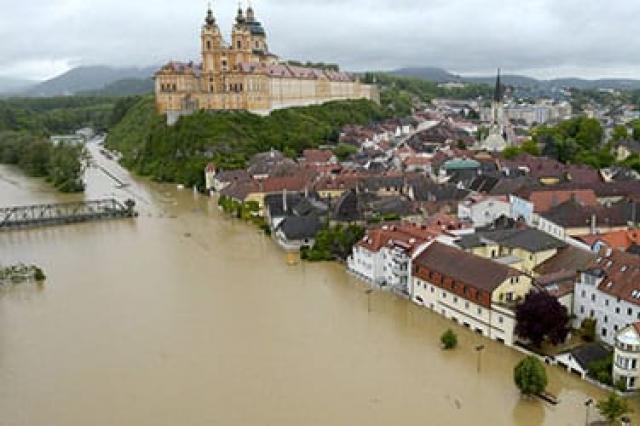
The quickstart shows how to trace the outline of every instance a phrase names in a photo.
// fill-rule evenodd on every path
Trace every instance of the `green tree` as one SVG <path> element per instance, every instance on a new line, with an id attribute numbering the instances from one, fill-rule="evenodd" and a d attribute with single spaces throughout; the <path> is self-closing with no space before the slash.
<path id="1" fill-rule="evenodd" d="M 314 246 L 301 252 L 302 259 L 312 261 L 328 261 L 338 259 L 346 259 L 352 251 L 354 245 L 364 237 L 365 230 L 362 226 L 356 225 L 350 225 L 346 226 L 339 225 L 332 227 L 328 227 L 322 230 L 316 235 Z"/>
<path id="2" fill-rule="evenodd" d="M 627 139 L 629 135 L 626 127 L 622 125 L 619 125 L 613 128 L 611 139 L 614 142 L 618 142 Z"/>
<path id="3" fill-rule="evenodd" d="M 447 329 L 442 335 L 440 339 L 443 347 L 445 350 L 453 349 L 457 346 L 457 342 L 458 343 L 456 334 L 450 329 Z"/>
<path id="4" fill-rule="evenodd" d="M 515 366 L 514 373 L 514 380 L 521 393 L 528 396 L 540 394 L 545 391 L 548 381 L 545 368 L 541 361 L 537 358 L 533 356 L 528 356 Z"/>
<path id="5" fill-rule="evenodd" d="M 476 138 L 478 141 L 482 141 L 488 137 L 489 133 L 489 128 L 484 126 L 479 126 L 477 131 L 476 134 Z"/>
<path id="6" fill-rule="evenodd" d="M 559 303 L 557 299 L 545 292 L 532 292 L 527 295 L 523 303 L 519 304 L 516 308 L 516 326 L 515 331 L 517 335 L 529 340 L 535 346 L 540 347 L 541 343 L 546 339 L 555 345 L 559 344 L 565 340 L 569 330 L 569 318 L 566 307 Z"/>
<path id="7" fill-rule="evenodd" d="M 605 399 L 597 402 L 597 407 L 601 415 L 611 424 L 612 424 L 624 415 L 631 412 L 630 408 L 627 401 L 616 394 L 612 393 Z"/>
<path id="8" fill-rule="evenodd" d="M 613 363 L 613 354 L 610 355 L 602 359 L 589 363 L 587 367 L 588 375 L 599 382 L 609 386 L 613 385 L 612 373 Z"/>
<path id="9" fill-rule="evenodd" d="M 583 340 L 587 342 L 592 342 L 595 340 L 596 332 L 596 319 L 592 318 L 586 318 L 581 322 L 580 331 L 580 335 Z"/>
<path id="10" fill-rule="evenodd" d="M 577 117 L 560 123 L 556 126 L 538 126 L 530 132 L 534 144 L 544 146 L 542 154 L 556 159 L 564 163 L 579 163 L 586 164 L 596 167 L 604 167 L 613 163 L 614 158 L 610 154 L 610 149 L 602 144 L 604 132 L 598 120 L 585 117 Z"/>
<path id="11" fill-rule="evenodd" d="M 339 143 L 333 151 L 336 156 L 340 161 L 344 161 L 345 160 L 353 154 L 357 153 L 359 151 L 358 150 L 355 146 L 343 143 Z"/>
<path id="12" fill-rule="evenodd" d="M 640 141 L 640 120 L 637 120 L 632 123 L 633 132 L 632 130 L 633 139 L 637 141 Z"/>

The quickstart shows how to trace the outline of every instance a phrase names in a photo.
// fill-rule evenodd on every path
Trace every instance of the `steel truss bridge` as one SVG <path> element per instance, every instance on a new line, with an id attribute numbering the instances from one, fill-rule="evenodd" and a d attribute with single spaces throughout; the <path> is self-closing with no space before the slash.
<path id="1" fill-rule="evenodd" d="M 45 204 L 0 208 L 0 231 L 14 229 L 69 224 L 82 222 L 136 217 L 135 203 L 132 199 L 122 203 L 115 199 L 103 199 L 101 200 L 52 204 Z"/>

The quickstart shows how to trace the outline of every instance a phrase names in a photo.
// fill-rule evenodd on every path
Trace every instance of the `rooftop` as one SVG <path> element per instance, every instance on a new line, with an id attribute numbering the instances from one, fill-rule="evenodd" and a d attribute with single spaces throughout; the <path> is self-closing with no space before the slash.
<path id="1" fill-rule="evenodd" d="M 470 254 L 436 241 L 432 244 L 414 260 L 414 265 L 418 268 L 423 267 L 459 282 L 491 293 L 510 277 L 522 275 L 521 272 L 497 262 Z"/>

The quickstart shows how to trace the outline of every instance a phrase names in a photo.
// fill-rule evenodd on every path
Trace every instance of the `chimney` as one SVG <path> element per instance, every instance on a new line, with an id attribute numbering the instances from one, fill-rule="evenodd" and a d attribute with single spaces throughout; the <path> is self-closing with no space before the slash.
<path id="1" fill-rule="evenodd" d="M 596 233 L 597 222 L 597 218 L 595 213 L 593 213 L 591 219 L 591 233 L 592 235 Z"/>
<path id="2" fill-rule="evenodd" d="M 287 192 L 286 188 L 284 188 L 282 194 L 282 202 L 283 212 L 286 216 L 287 212 Z"/>

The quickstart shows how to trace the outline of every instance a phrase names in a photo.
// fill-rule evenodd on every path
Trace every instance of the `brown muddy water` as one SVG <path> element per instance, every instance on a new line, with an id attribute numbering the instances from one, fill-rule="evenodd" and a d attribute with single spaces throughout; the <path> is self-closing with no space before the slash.
<path id="1" fill-rule="evenodd" d="M 602 398 L 605 393 L 551 366 L 549 390 L 562 400 L 558 406 L 522 399 L 512 381 L 512 369 L 523 355 L 471 333 L 404 300 L 378 291 L 371 296 L 371 313 L 367 308 L 366 287 L 335 264 L 288 264 L 285 254 L 253 227 L 221 216 L 214 200 L 132 178 L 122 168 L 98 155 L 100 164 L 133 184 L 123 192 L 98 169 L 89 169 L 87 199 L 112 195 L 135 198 L 142 216 L 136 219 L 0 233 L 0 264 L 20 261 L 42 265 L 49 278 L 43 286 L 25 284 L 0 291 L 0 425 L 22 426 L 185 425 L 584 425 L 586 398 Z M 0 206 L 78 199 L 83 196 L 58 196 L 42 181 L 27 178 L 13 168 L 0 166 Z M 441 333 L 450 326 L 459 333 L 459 348 L 443 353 L 437 344 Z M 474 345 L 485 344 L 479 373 Z"/>

